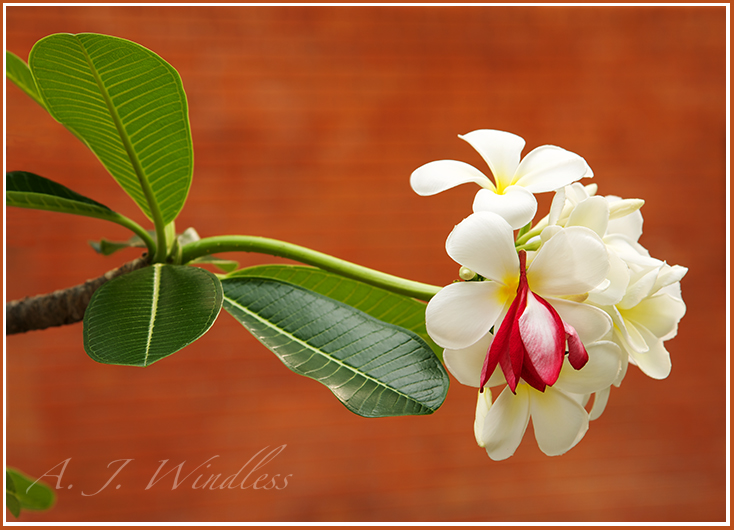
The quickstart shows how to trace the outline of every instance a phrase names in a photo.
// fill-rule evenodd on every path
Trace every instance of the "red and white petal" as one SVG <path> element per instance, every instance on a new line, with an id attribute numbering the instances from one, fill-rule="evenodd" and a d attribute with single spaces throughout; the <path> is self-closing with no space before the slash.
<path id="1" fill-rule="evenodd" d="M 529 389 L 527 385 L 522 384 L 517 387 L 515 395 L 507 386 L 502 392 L 483 418 L 478 418 L 475 433 L 479 434 L 478 440 L 492 460 L 505 460 L 514 454 L 522 439 L 528 424 L 530 416 Z"/>
<path id="2" fill-rule="evenodd" d="M 507 221 L 514 230 L 522 227 L 529 223 L 533 218 L 537 210 L 537 202 L 533 194 L 528 191 L 524 188 L 517 186 L 509 186 L 503 190 L 501 194 L 486 189 L 480 190 L 476 194 L 473 205 L 473 212 L 485 211 L 493 212 L 499 215 Z"/>
<path id="3" fill-rule="evenodd" d="M 556 146 L 546 145 L 534 149 L 523 158 L 518 167 L 512 183 L 523 187 L 534 193 L 539 193 L 553 191 L 575 182 L 587 175 L 588 165 L 584 159 L 576 154 Z"/>
<path id="4" fill-rule="evenodd" d="M 479 387 L 481 373 L 484 361 L 491 345 L 493 336 L 488 333 L 484 337 L 474 344 L 468 347 L 459 350 L 445 349 L 443 357 L 446 366 L 453 376 L 462 384 L 474 387 Z"/>
<path id="5" fill-rule="evenodd" d="M 550 298 L 545 299 L 550 303 L 559 314 L 563 321 L 573 327 L 576 331 L 584 344 L 594 342 L 604 337 L 611 329 L 612 323 L 612 319 L 605 311 L 590 305 L 562 299 Z"/>
<path id="6" fill-rule="evenodd" d="M 584 226 L 594 231 L 598 236 L 603 237 L 606 232 L 609 219 L 609 208 L 607 200 L 603 197 L 593 196 L 577 204 L 571 213 L 565 225 L 566 227 L 575 226 Z"/>
<path id="7" fill-rule="evenodd" d="M 665 379 L 670 373 L 672 365 L 669 352 L 665 349 L 663 340 L 659 340 L 649 331 L 644 328 L 640 327 L 641 335 L 646 339 L 649 349 L 645 352 L 630 352 L 631 358 L 638 367 L 648 376 L 654 379 Z"/>
<path id="8" fill-rule="evenodd" d="M 557 382 L 555 386 L 561 390 L 576 394 L 588 394 L 602 390 L 612 385 L 619 373 L 621 365 L 622 354 L 620 348 L 614 343 L 610 341 L 600 341 L 586 345 L 589 359 L 585 366 L 579 370 L 575 370 L 568 362 L 564 364 Z"/>
<path id="9" fill-rule="evenodd" d="M 557 233 L 542 245 L 527 271 L 528 283 L 532 291 L 542 296 L 564 296 L 589 292 L 603 282 L 608 271 L 609 263 L 606 247 L 598 235 L 588 228 L 575 226 L 567 228 Z"/>
<path id="10" fill-rule="evenodd" d="M 504 287 L 495 282 L 460 282 L 451 284 L 445 287 L 430 300 L 426 309 L 426 325 L 428 333 L 435 342 L 442 347 L 456 350 L 468 347 L 480 340 L 488 333 L 502 311 L 505 304 L 498 302 Z"/>
<path id="11" fill-rule="evenodd" d="M 551 385 L 555 383 L 560 372 L 564 357 L 566 340 L 563 323 L 558 315 L 549 306 L 529 292 L 527 296 L 526 308 L 519 318 L 519 324 L 520 334 L 529 359 L 535 371 L 545 384 Z"/>
<path id="12" fill-rule="evenodd" d="M 569 362 L 574 369 L 579 370 L 585 366 L 589 359 L 588 353 L 578 334 L 575 329 L 567 323 L 564 322 L 564 327 L 566 338 L 568 353 L 567 357 Z"/>
<path id="13" fill-rule="evenodd" d="M 540 450 L 548 456 L 556 456 L 567 452 L 581 440 L 588 429 L 589 418 L 587 412 L 577 401 L 553 387 L 548 387 L 544 393 L 530 390 L 530 413 L 532 417 L 535 436 Z"/>
<path id="14" fill-rule="evenodd" d="M 480 171 L 467 163 L 451 160 L 441 160 L 427 163 L 411 173 L 410 182 L 413 191 L 422 196 L 433 195 L 446 190 L 465 183 L 473 182 L 484 188 L 495 189 L 489 178 Z"/>
<path id="15" fill-rule="evenodd" d="M 477 212 L 462 220 L 449 235 L 446 242 L 446 250 L 450 257 L 462 265 L 472 270 L 486 278 L 500 282 L 517 281 L 519 274 L 519 259 L 515 249 L 512 228 L 503 218 L 496 214 L 488 212 Z"/>
<path id="16" fill-rule="evenodd" d="M 487 163 L 491 170 L 498 188 L 502 189 L 510 184 L 520 161 L 521 153 L 525 145 L 524 139 L 512 133 L 502 131 L 485 129 L 473 131 L 464 135 L 459 135 L 460 138 L 468 142 L 482 157 Z"/>

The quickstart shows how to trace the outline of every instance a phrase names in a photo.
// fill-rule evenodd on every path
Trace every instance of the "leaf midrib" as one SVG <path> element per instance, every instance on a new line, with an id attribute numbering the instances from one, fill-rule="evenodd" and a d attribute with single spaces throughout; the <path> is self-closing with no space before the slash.
<path id="1" fill-rule="evenodd" d="M 135 172 L 143 192 L 145 196 L 154 221 L 157 225 L 159 220 L 162 225 L 162 215 L 154 198 L 149 184 L 141 164 L 133 148 L 132 144 L 106 88 L 100 77 L 96 67 L 92 61 L 83 42 L 75 35 L 77 41 L 89 68 L 100 91 L 117 130 L 121 140 Z"/>
<path id="2" fill-rule="evenodd" d="M 154 271 L 153 284 L 153 292 L 152 299 L 151 316 L 149 324 L 147 341 L 146 344 L 145 356 L 143 362 L 143 366 L 148 366 L 148 360 L 149 354 L 157 312 L 157 308 L 159 296 L 159 292 L 162 264 L 154 264 L 153 267 Z"/>

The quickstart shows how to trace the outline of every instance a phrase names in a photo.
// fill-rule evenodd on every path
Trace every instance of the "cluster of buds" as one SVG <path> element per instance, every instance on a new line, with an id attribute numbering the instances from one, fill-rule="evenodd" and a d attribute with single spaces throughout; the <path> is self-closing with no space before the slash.
<path id="1" fill-rule="evenodd" d="M 420 195 L 431 195 L 470 181 L 482 187 L 475 196 L 472 213 L 452 230 L 445 244 L 448 255 L 460 265 L 459 280 L 442 289 L 429 303 L 425 314 L 428 333 L 443 349 L 446 366 L 460 383 L 479 388 L 474 429 L 477 442 L 494 461 L 511 457 L 521 442 L 531 417 L 538 446 L 546 455 L 561 455 L 576 445 L 588 431 L 589 421 L 598 418 L 605 408 L 612 386 L 620 386 L 630 362 L 651 378 L 664 379 L 671 371 L 671 360 L 663 342 L 675 336 L 686 308 L 681 296 L 680 282 L 688 269 L 653 258 L 638 241 L 642 233 L 641 200 L 596 195 L 596 184 L 584 186 L 577 181 L 594 176 L 586 161 L 576 154 L 550 144 L 533 150 L 520 160 L 525 141 L 514 134 L 493 130 L 478 130 L 462 136 L 489 164 L 494 181 L 467 163 L 450 160 L 433 161 L 412 172 L 411 187 Z M 532 226 L 538 206 L 534 194 L 555 191 L 549 214 Z"/>

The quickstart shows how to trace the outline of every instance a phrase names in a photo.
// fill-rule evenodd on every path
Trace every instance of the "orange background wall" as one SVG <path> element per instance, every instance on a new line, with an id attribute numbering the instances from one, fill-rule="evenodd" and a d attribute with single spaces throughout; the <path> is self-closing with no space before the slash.
<path id="1" fill-rule="evenodd" d="M 290 372 L 225 312 L 202 340 L 146 370 L 95 364 L 82 350 L 81 324 L 6 338 L 7 463 L 38 476 L 70 457 L 54 510 L 21 516 L 24 521 L 717 521 L 725 519 L 725 153 L 725 7 L 397 7 L 7 7 L 7 48 L 25 59 L 35 41 L 54 32 L 99 32 L 131 39 L 157 52 L 180 72 L 187 92 L 196 156 L 194 183 L 177 227 L 194 226 L 202 236 L 239 232 L 287 240 L 380 270 L 443 286 L 457 277 L 457 268 L 442 248 L 450 229 L 469 213 L 475 188 L 467 185 L 428 199 L 415 196 L 407 184 L 410 173 L 425 162 L 443 158 L 462 160 L 486 169 L 478 155 L 456 136 L 481 127 L 508 130 L 525 137 L 529 149 L 549 142 L 583 155 L 592 166 L 601 193 L 645 198 L 643 242 L 654 256 L 691 268 L 682 285 L 688 309 L 677 338 L 668 343 L 674 365 L 670 378 L 654 382 L 633 367 L 581 444 L 562 457 L 550 458 L 539 452 L 530 427 L 516 455 L 504 462 L 492 462 L 473 440 L 475 390 L 453 382 L 445 404 L 434 416 L 369 420 L 352 415 L 321 385 Z M 6 295 L 9 300 L 78 284 L 139 255 L 134 250 L 106 258 L 93 253 L 86 240 L 128 237 L 122 227 L 59 214 L 7 209 Z M 78 141 L 14 86 L 7 86 L 6 170 L 27 170 L 49 177 L 142 222 L 134 205 Z M 202 471 L 232 475 L 264 447 L 288 446 L 261 471 L 291 476 L 284 490 L 194 490 L 190 483 Z M 174 491 L 171 476 L 144 490 L 163 459 L 188 471 L 219 454 Z M 105 483 L 121 459 L 133 459 L 106 489 L 88 497 Z M 240 255 L 243 265 L 276 261 L 266 257 Z M 549 194 L 541 199 L 540 215 L 546 214 Z"/>

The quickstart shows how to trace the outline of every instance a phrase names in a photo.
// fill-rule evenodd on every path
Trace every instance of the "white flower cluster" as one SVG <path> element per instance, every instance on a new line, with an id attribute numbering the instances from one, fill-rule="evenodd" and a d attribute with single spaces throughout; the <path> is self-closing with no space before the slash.
<path id="1" fill-rule="evenodd" d="M 493 460 L 507 459 L 517 450 L 531 417 L 538 446 L 547 455 L 561 455 L 573 447 L 584 437 L 590 421 L 601 416 L 612 386 L 620 386 L 630 362 L 654 379 L 666 378 L 672 363 L 663 342 L 676 335 L 678 323 L 686 311 L 679 284 L 688 269 L 652 258 L 638 240 L 642 232 L 641 200 L 595 195 L 596 185 L 582 186 L 577 180 L 594 176 L 584 158 L 555 146 L 541 146 L 519 159 L 526 142 L 514 134 L 493 130 L 477 130 L 461 137 L 475 148 L 491 168 L 494 182 L 468 163 L 446 160 L 431 162 L 412 172 L 411 185 L 419 195 L 431 195 L 469 181 L 481 186 L 473 205 L 473 213 L 456 226 L 445 243 L 449 256 L 461 265 L 460 280 L 447 286 L 432 298 L 426 310 L 427 333 L 443 348 L 446 365 L 459 382 L 479 388 L 474 429 L 477 442 Z M 534 193 L 556 191 L 549 214 L 532 227 L 530 223 L 538 209 Z M 491 388 L 505 386 L 494 401 Z"/>

